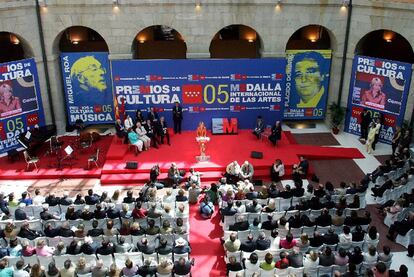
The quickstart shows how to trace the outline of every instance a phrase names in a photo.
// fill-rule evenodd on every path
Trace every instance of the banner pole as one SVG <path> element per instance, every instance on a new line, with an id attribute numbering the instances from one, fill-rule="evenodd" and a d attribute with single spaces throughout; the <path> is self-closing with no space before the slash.
<path id="1" fill-rule="evenodd" d="M 40 9 L 39 0 L 36 0 L 36 12 L 38 24 L 39 40 L 40 38 L 42 56 L 44 69 L 45 73 L 46 88 L 47 92 L 49 105 L 51 115 L 52 125 L 56 125 L 55 115 L 52 98 L 50 83 L 50 80 L 48 66 L 48 62 L 45 47 L 43 28 L 41 17 Z"/>
<path id="2" fill-rule="evenodd" d="M 337 103 L 340 107 L 342 97 L 343 89 L 344 77 L 346 64 L 348 47 L 350 28 L 352 13 L 352 9 L 353 5 L 352 4 L 352 0 L 349 1 L 349 2 L 347 14 L 347 20 L 345 38 L 343 52 L 342 64 L 341 69 L 340 80 L 338 92 L 338 98 Z"/>

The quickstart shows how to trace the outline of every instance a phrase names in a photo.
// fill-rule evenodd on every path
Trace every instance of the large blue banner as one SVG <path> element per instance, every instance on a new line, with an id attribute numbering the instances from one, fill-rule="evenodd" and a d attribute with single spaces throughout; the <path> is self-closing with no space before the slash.
<path id="1" fill-rule="evenodd" d="M 68 123 L 73 124 L 80 119 L 86 124 L 114 123 L 113 102 L 113 95 L 112 93 L 108 53 L 102 52 L 79 52 L 77 53 L 61 53 L 61 66 L 66 103 Z"/>
<path id="2" fill-rule="evenodd" d="M 36 65 L 36 61 L 32 58 L 23 60 L 9 62 L 0 64 L 0 153 L 3 153 L 21 146 L 17 140 L 20 134 L 37 126 L 41 127 L 45 125 L 44 115 Z"/>
<path id="3" fill-rule="evenodd" d="M 412 71 L 411 64 L 377 58 L 361 56 L 355 56 L 353 63 L 353 73 L 351 78 L 348 102 L 348 113 L 346 117 L 345 127 L 345 131 L 358 135 L 361 133 L 361 115 L 364 109 L 368 110 L 371 114 L 371 117 L 379 116 L 382 120 L 382 127 L 380 133 L 379 140 L 390 144 L 392 139 L 396 126 L 401 126 L 403 121 L 410 84 Z"/>
<path id="4" fill-rule="evenodd" d="M 329 76 L 332 50 L 288 50 L 286 53 L 287 60 L 286 75 L 286 87 L 284 107 L 284 119 L 291 119 L 306 120 L 311 119 L 323 119 L 325 116 L 329 85 Z"/>
<path id="5" fill-rule="evenodd" d="M 168 122 L 172 122 L 172 109 L 175 101 L 182 103 L 184 114 L 183 129 L 195 130 L 200 121 L 204 121 L 209 129 L 211 126 L 211 118 L 238 118 L 239 128 L 250 129 L 254 127 L 256 116 L 261 115 L 264 119 L 266 124 L 272 125 L 275 121 L 283 119 L 283 103 L 285 59 L 273 59 L 207 60 L 118 60 L 112 61 L 113 90 L 119 104 L 125 96 L 125 109 L 135 119 L 134 113 L 138 109 L 146 112 L 152 106 L 165 117 Z"/>

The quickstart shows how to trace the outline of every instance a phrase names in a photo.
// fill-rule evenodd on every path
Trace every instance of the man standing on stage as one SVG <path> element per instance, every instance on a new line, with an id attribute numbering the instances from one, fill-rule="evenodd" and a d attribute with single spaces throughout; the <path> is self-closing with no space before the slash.
<path id="1" fill-rule="evenodd" d="M 183 118 L 182 109 L 182 108 L 179 103 L 180 102 L 175 102 L 175 106 L 173 108 L 173 114 L 174 130 L 174 134 L 178 133 L 181 134 L 181 126 Z"/>
<path id="2" fill-rule="evenodd" d="M 368 134 L 370 124 L 372 121 L 371 115 L 369 110 L 365 109 L 364 109 L 361 115 L 361 135 L 360 139 L 364 140 L 364 142 L 366 142 Z"/>

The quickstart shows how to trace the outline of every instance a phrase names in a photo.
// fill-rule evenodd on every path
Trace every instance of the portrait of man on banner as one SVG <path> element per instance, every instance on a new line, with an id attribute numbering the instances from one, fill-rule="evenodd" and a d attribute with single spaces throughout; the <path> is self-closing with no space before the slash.
<path id="1" fill-rule="evenodd" d="M 97 92 L 104 93 L 108 86 L 106 78 L 106 69 L 98 59 L 93 56 L 84 56 L 75 61 L 72 66 L 70 72 L 70 76 L 75 87 L 79 88 L 80 91 L 84 93 L 93 92 Z"/>
<path id="2" fill-rule="evenodd" d="M 328 80 L 329 69 L 324 68 L 324 58 L 319 52 L 312 51 L 295 54 L 292 63 L 292 73 L 294 82 L 294 86 L 296 93 L 296 97 L 292 95 L 293 97 L 297 98 L 296 108 L 314 108 L 318 106 L 321 100 L 327 92 L 325 90 L 325 80 Z"/>

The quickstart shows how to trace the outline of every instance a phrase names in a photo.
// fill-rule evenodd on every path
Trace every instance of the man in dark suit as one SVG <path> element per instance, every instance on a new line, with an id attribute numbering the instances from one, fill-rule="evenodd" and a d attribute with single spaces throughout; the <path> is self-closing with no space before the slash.
<path id="1" fill-rule="evenodd" d="M 59 200 L 59 204 L 61 205 L 68 206 L 72 204 L 73 204 L 73 202 L 71 198 L 69 198 L 69 196 L 68 192 L 65 191 L 63 194 L 63 195 Z"/>
<path id="2" fill-rule="evenodd" d="M 231 216 L 237 213 L 237 211 L 233 206 L 233 202 L 231 201 L 229 201 L 227 207 L 221 209 L 220 211 L 223 217 L 224 216 Z"/>
<path id="3" fill-rule="evenodd" d="M 334 245 L 338 243 L 339 243 L 339 238 L 338 236 L 332 228 L 330 228 L 326 234 L 325 233 L 323 237 L 324 239 L 324 243 L 330 245 Z"/>
<path id="4" fill-rule="evenodd" d="M 270 248 L 271 241 L 269 240 L 271 239 L 266 238 L 266 236 L 264 232 L 260 232 L 258 238 L 256 240 L 256 249 L 259 250 L 266 250 Z"/>
<path id="5" fill-rule="evenodd" d="M 70 226 L 68 221 L 65 221 L 62 225 L 60 229 L 59 230 L 59 235 L 63 237 L 72 237 L 74 236 L 74 232 L 70 229 Z"/>
<path id="6" fill-rule="evenodd" d="M 96 254 L 105 255 L 111 255 L 115 252 L 112 243 L 110 243 L 110 241 L 106 239 L 105 238 L 102 242 L 101 246 L 96 249 Z"/>
<path id="7" fill-rule="evenodd" d="M 106 216 L 111 219 L 120 218 L 120 213 L 119 209 L 117 209 L 114 203 L 109 203 L 108 205 L 108 209 L 106 211 Z"/>
<path id="8" fill-rule="evenodd" d="M 147 238 L 142 238 L 141 240 L 137 242 L 137 247 L 138 251 L 149 255 L 155 253 L 155 247 L 151 242 L 150 244 Z"/>
<path id="9" fill-rule="evenodd" d="M 320 216 L 317 217 L 315 221 L 316 225 L 319 226 L 325 227 L 331 225 L 332 223 L 332 218 L 327 209 L 323 209 Z"/>
<path id="10" fill-rule="evenodd" d="M 51 223 L 47 223 L 44 229 L 44 233 L 46 237 L 53 237 L 51 238 L 58 236 L 59 236 L 59 228 L 54 228 Z"/>
<path id="11" fill-rule="evenodd" d="M 15 211 L 14 219 L 17 220 L 28 220 L 28 218 L 26 212 L 24 211 L 24 207 L 27 206 L 23 203 L 20 203 L 18 208 Z"/>
<path id="12" fill-rule="evenodd" d="M 90 189 L 88 190 L 88 194 L 89 195 L 85 196 L 85 201 L 87 205 L 95 205 L 100 202 L 100 196 L 96 194 L 95 195 L 92 189 Z"/>
<path id="13" fill-rule="evenodd" d="M 163 255 L 171 254 L 173 252 L 173 248 L 172 247 L 165 238 L 161 237 L 159 241 L 159 245 L 156 250 L 158 254 Z"/>
<path id="14" fill-rule="evenodd" d="M 303 255 L 300 251 L 298 247 L 293 247 L 293 252 L 287 257 L 289 261 L 289 265 L 292 267 L 297 268 L 303 267 Z"/>
<path id="15" fill-rule="evenodd" d="M 150 107 L 150 111 L 148 113 L 147 119 L 151 121 L 153 123 L 155 122 L 153 121 L 158 121 L 159 119 L 158 113 L 156 112 L 154 107 Z"/>
<path id="16" fill-rule="evenodd" d="M 250 234 L 247 236 L 247 240 L 241 243 L 240 248 L 241 251 L 248 252 L 254 252 L 256 249 L 256 243 L 257 242 L 253 241 L 253 236 L 254 235 Z"/>
<path id="17" fill-rule="evenodd" d="M 244 215 L 240 215 L 236 217 L 236 223 L 235 223 L 229 227 L 229 230 L 232 231 L 244 231 L 249 229 L 249 223 Z"/>
<path id="18" fill-rule="evenodd" d="M 164 144 L 164 138 L 168 139 L 167 140 L 167 144 L 170 145 L 170 138 L 168 130 L 167 124 L 164 117 L 163 116 L 158 120 L 154 121 L 154 123 L 156 134 L 159 138 L 160 137 L 161 144 Z"/>
<path id="19" fill-rule="evenodd" d="M 397 235 L 405 236 L 411 229 L 414 229 L 414 212 L 410 212 L 407 216 L 406 218 L 401 221 L 397 221 L 392 224 L 387 235 L 387 238 L 393 241 L 394 241 Z"/>
<path id="20" fill-rule="evenodd" d="M 82 244 L 80 248 L 80 252 L 86 255 L 92 255 L 96 253 L 97 248 L 95 244 L 93 242 L 92 238 L 88 237 L 85 237 L 84 243 Z"/>
<path id="21" fill-rule="evenodd" d="M 174 134 L 178 133 L 181 134 L 181 128 L 183 117 L 182 108 L 179 103 L 180 102 L 175 102 L 175 106 L 173 108 L 173 114 L 174 130 Z"/>
<path id="22" fill-rule="evenodd" d="M 57 215 L 55 215 L 49 212 L 49 205 L 47 204 L 43 204 L 42 206 L 43 210 L 44 211 L 40 212 L 40 218 L 45 221 L 49 220 L 53 220 L 54 219 L 58 220 L 61 218 Z"/>
<path id="23" fill-rule="evenodd" d="M 286 199 L 288 199 L 293 197 L 293 193 L 292 193 L 290 185 L 286 185 L 284 191 L 280 191 L 279 196 L 280 197 Z"/>
<path id="24" fill-rule="evenodd" d="M 319 247 L 323 245 L 324 243 L 324 239 L 320 234 L 319 232 L 315 231 L 314 233 L 314 237 L 309 239 L 310 242 L 310 246 L 313 247 Z"/>
<path id="25" fill-rule="evenodd" d="M 17 236 L 23 238 L 25 238 L 29 240 L 33 240 L 36 238 L 42 236 L 38 232 L 29 228 L 29 223 L 27 222 L 25 222 L 21 227 L 20 231 Z"/>
<path id="26" fill-rule="evenodd" d="M 50 206 L 54 206 L 58 205 L 60 200 L 58 196 L 57 198 L 54 193 L 50 193 L 45 199 L 45 203 L 46 203 Z"/>
<path id="27" fill-rule="evenodd" d="M 173 272 L 178 275 L 183 275 L 183 276 L 188 274 L 191 272 L 191 268 L 194 264 L 194 259 L 190 260 L 187 260 L 182 257 L 179 260 L 174 262 Z"/>
<path id="28" fill-rule="evenodd" d="M 268 220 L 263 222 L 261 227 L 262 229 L 271 231 L 277 228 L 278 228 L 278 224 L 277 220 L 273 219 L 273 217 L 270 213 L 268 216 Z"/>
<path id="29" fill-rule="evenodd" d="M 88 230 L 87 235 L 87 236 L 96 237 L 100 236 L 104 234 L 103 229 L 98 227 L 99 225 L 99 224 L 98 220 L 93 220 L 92 223 L 92 229 Z"/>
<path id="30" fill-rule="evenodd" d="M 364 109 L 361 115 L 361 135 L 360 139 L 362 139 L 366 141 L 367 139 L 368 132 L 369 126 L 372 120 L 371 115 L 369 111 L 370 110 Z"/>

